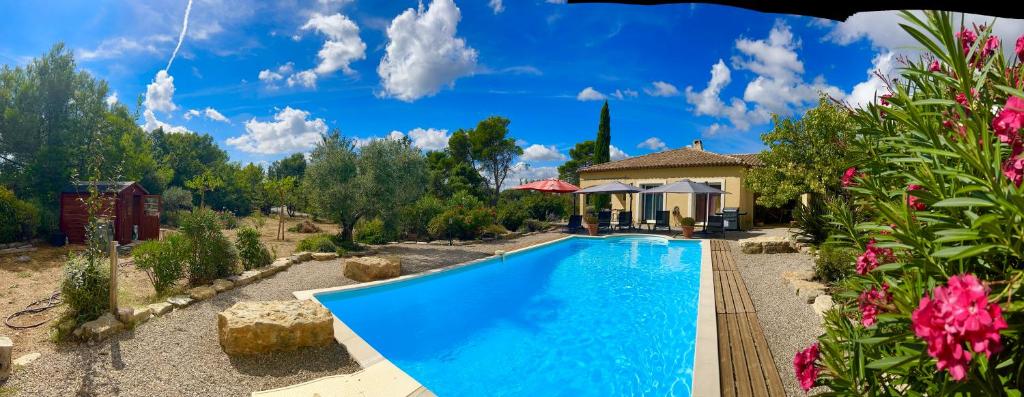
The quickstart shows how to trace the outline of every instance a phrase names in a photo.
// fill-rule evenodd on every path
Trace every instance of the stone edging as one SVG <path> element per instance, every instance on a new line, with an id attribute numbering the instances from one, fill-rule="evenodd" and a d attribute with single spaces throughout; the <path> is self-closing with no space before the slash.
<path id="1" fill-rule="evenodd" d="M 145 306 L 120 309 L 117 318 L 111 313 L 107 313 L 94 320 L 84 323 L 74 330 L 73 335 L 80 340 L 84 341 L 95 342 L 101 341 L 115 335 L 129 326 L 137 326 L 154 317 L 158 317 L 176 310 L 182 309 L 194 303 L 212 298 L 219 293 L 225 292 L 254 283 L 262 279 L 270 277 L 289 268 L 293 265 L 313 260 L 329 260 L 337 257 L 336 253 L 320 253 L 300 252 L 287 257 L 279 258 L 269 265 L 261 268 L 242 272 L 241 274 L 215 280 L 211 284 L 196 287 L 189 289 L 186 294 L 176 295 L 168 298 L 164 301 L 151 304 Z"/>

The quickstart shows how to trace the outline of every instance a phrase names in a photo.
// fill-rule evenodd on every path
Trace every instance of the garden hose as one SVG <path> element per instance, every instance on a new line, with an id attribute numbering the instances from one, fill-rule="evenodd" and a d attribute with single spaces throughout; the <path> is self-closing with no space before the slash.
<path id="1" fill-rule="evenodd" d="M 40 313 L 49 310 L 61 304 L 61 292 L 58 291 L 53 293 L 50 297 L 36 301 L 30 304 L 23 310 L 13 313 L 5 319 L 5 325 L 16 330 L 35 328 L 48 322 L 53 319 L 46 319 L 34 324 L 26 325 L 18 325 L 12 324 L 12 320 L 25 315 Z"/>

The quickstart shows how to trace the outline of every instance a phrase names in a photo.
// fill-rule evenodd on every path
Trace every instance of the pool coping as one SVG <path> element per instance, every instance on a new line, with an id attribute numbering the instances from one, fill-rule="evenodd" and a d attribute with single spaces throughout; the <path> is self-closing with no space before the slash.
<path id="1" fill-rule="evenodd" d="M 637 234 L 631 233 L 600 236 L 571 235 L 545 242 L 505 252 L 498 250 L 492 255 L 474 260 L 390 279 L 342 286 L 292 292 L 295 298 L 301 300 L 311 300 L 324 306 L 315 296 L 321 293 L 347 291 L 364 289 L 426 277 L 453 270 L 465 268 L 494 259 L 516 254 L 574 238 L 587 239 L 600 239 L 622 237 L 656 237 L 672 241 L 699 241 L 701 252 L 700 277 L 698 295 L 698 306 L 691 391 L 691 396 L 720 396 L 717 338 L 717 330 L 710 239 L 683 239 L 653 234 Z M 351 358 L 359 364 L 362 370 L 349 375 L 357 375 L 381 364 L 390 372 L 398 371 L 394 376 L 406 383 L 411 380 L 416 387 L 411 390 L 396 391 L 395 396 L 434 395 L 430 391 L 387 359 L 332 313 L 335 340 L 346 348 Z M 336 376 L 323 378 L 293 386 L 308 385 L 316 382 L 333 380 Z M 701 379 L 711 379 L 714 381 L 697 381 Z"/>

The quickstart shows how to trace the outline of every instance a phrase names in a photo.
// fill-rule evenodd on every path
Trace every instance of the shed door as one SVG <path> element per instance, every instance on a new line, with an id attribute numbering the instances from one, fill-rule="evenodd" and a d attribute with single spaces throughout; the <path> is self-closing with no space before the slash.
<path id="1" fill-rule="evenodd" d="M 160 213 L 162 205 L 162 200 L 160 195 L 143 195 L 143 207 L 141 219 L 139 221 L 139 240 L 150 240 L 159 238 L 160 224 Z"/>

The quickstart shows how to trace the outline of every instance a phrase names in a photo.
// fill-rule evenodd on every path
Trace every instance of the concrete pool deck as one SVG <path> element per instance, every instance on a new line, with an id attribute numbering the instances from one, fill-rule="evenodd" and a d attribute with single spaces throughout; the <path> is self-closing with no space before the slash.
<path id="1" fill-rule="evenodd" d="M 334 317 L 335 338 L 363 369 L 351 374 L 331 376 L 283 388 L 252 393 L 252 396 L 269 397 L 362 395 L 367 396 L 433 396 L 434 394 L 383 356 L 338 318 Z M 705 379 L 719 379 L 719 333 L 715 307 L 716 303 L 711 240 L 699 240 L 701 248 L 701 259 L 693 375 L 691 386 L 691 395 L 716 397 L 721 395 L 721 383 L 714 381 L 697 381 Z M 483 263 L 497 258 L 501 258 L 573 238 L 598 239 L 645 236 L 682 241 L 696 241 L 651 234 L 615 234 L 603 236 L 583 236 L 573 235 L 506 252 L 497 251 L 495 255 L 467 262 L 391 279 L 353 285 L 293 292 L 297 299 L 309 299 L 320 303 L 316 296 L 321 293 L 356 290 L 406 281 Z"/>

